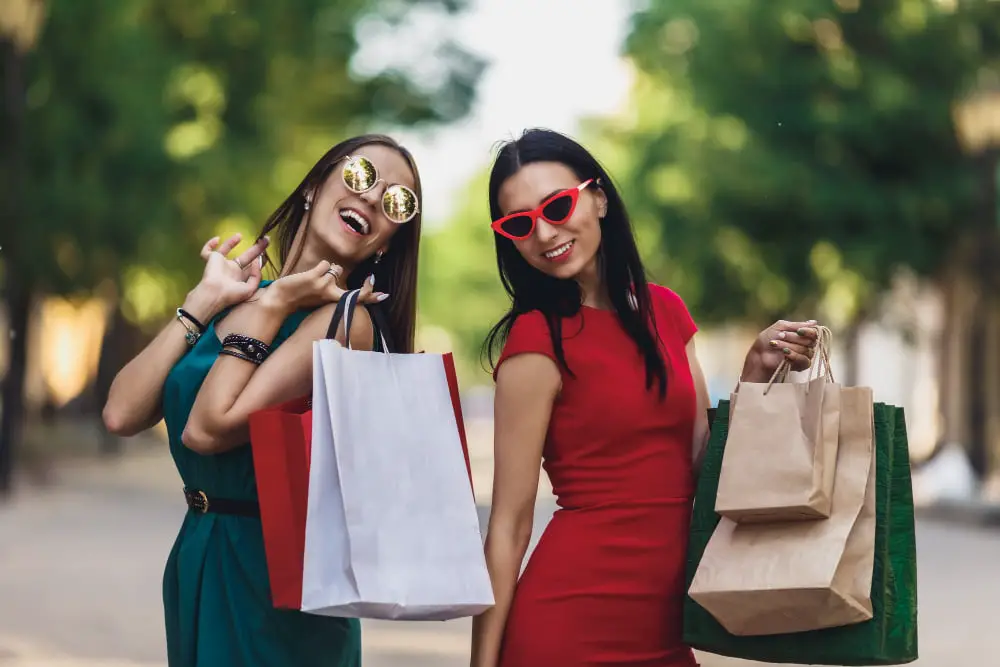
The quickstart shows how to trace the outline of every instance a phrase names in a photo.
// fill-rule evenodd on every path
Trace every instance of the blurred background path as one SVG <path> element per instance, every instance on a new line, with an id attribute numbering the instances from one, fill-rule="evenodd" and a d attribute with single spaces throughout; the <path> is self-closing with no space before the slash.
<path id="1" fill-rule="evenodd" d="M 54 470 L 52 488 L 28 488 L 0 510 L 0 667 L 161 667 L 165 665 L 160 584 L 163 564 L 185 509 L 171 463 L 163 451 L 129 455 L 116 463 L 79 464 Z M 1000 657 L 1000 638 L 993 613 L 1000 600 L 1000 531 L 924 521 L 919 529 L 921 667 L 984 667 Z M 365 667 L 463 667 L 468 664 L 469 622 L 464 620 L 444 623 L 364 622 Z M 486 440 L 472 439 L 475 479 L 488 479 L 491 473 Z M 544 498 L 539 504 L 536 521 L 536 540 L 553 507 Z M 704 667 L 728 667 L 739 663 L 702 655 Z M 483 521 L 488 514 L 488 504 L 480 505 Z"/>

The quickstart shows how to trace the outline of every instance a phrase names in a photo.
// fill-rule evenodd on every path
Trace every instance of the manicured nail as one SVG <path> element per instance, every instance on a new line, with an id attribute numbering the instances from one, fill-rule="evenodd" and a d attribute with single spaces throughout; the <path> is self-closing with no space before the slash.
<path id="1" fill-rule="evenodd" d="M 375 283 L 375 278 L 374 274 L 371 274 L 368 279 L 369 284 L 374 287 Z"/>
<path id="2" fill-rule="evenodd" d="M 778 348 L 779 342 L 776 340 L 771 340 L 770 342 L 769 340 L 769 345 L 776 348 L 777 346 Z"/>
<path id="3" fill-rule="evenodd" d="M 786 337 L 786 332 L 782 331 L 777 334 L 778 336 L 778 338 L 783 339 Z"/>
<path id="4" fill-rule="evenodd" d="M 385 293 L 381 293 L 376 296 L 376 301 L 378 302 L 382 302 L 389 298 L 390 295 Z"/>
<path id="5" fill-rule="evenodd" d="M 788 348 L 786 347 L 782 349 L 782 351 L 785 355 L 789 355 L 791 354 L 791 350 Z"/>
<path id="6" fill-rule="evenodd" d="M 796 331 L 797 335 L 803 336 L 807 335 L 807 330 L 803 328 L 801 328 Z"/>

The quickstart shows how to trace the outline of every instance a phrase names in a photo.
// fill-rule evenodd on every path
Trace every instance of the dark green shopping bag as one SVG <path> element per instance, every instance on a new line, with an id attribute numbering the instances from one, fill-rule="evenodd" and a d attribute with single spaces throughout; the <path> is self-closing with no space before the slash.
<path id="1" fill-rule="evenodd" d="M 861 624 L 793 634 L 742 637 L 730 634 L 706 611 L 689 597 L 685 600 L 684 641 L 697 650 L 731 657 L 764 662 L 859 666 L 902 664 L 917 660 L 917 587 L 914 513 L 906 427 L 902 408 L 876 403 L 874 407 L 876 450 L 876 550 L 872 594 L 874 618 Z M 729 401 L 721 401 L 717 410 L 696 493 L 688 553 L 687 581 L 690 585 L 709 540 L 719 521 L 714 508 L 723 454 L 728 433 Z"/>

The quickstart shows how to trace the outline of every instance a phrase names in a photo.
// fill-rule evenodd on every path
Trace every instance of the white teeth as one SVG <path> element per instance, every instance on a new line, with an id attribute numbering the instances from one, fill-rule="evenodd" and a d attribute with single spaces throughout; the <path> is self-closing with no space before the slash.
<path id="1" fill-rule="evenodd" d="M 342 219 L 349 224 L 353 221 L 356 225 L 356 230 L 363 234 L 367 234 L 369 231 L 369 225 L 366 219 L 358 213 L 352 210 L 348 209 L 340 212 Z"/>
<path id="2" fill-rule="evenodd" d="M 553 259 L 562 255 L 569 251 L 575 241 L 570 241 L 552 250 L 545 252 L 544 256 L 549 259 Z"/>

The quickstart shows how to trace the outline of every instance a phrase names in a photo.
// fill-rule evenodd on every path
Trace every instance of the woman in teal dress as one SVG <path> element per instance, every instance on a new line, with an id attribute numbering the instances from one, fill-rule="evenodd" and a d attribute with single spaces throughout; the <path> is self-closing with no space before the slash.
<path id="1" fill-rule="evenodd" d="M 206 264 L 202 279 L 177 311 L 177 316 L 115 379 L 103 414 L 109 431 L 132 436 L 164 419 L 189 509 L 167 561 L 163 584 L 168 661 L 169 667 L 356 667 L 361 664 L 359 620 L 317 616 L 272 607 L 248 428 L 249 414 L 312 391 L 312 342 L 325 337 L 337 302 L 346 290 L 362 287 L 362 302 L 382 314 L 396 352 L 413 352 L 421 183 L 412 155 L 388 136 L 368 135 L 344 141 L 328 151 L 269 219 L 254 245 L 236 258 L 228 258 L 240 239 L 210 240 L 201 251 Z M 373 349 L 376 343 L 369 312 L 361 305 L 348 335 L 355 349 Z M 277 245 L 278 279 L 261 282 L 262 267 L 272 264 L 267 248 Z"/>

